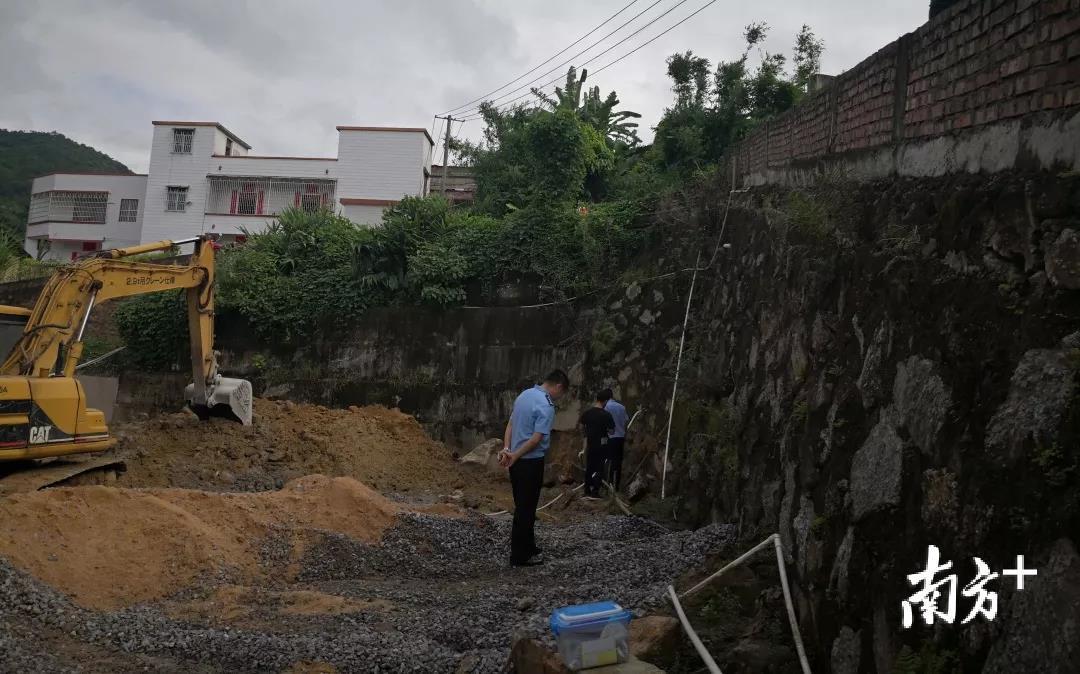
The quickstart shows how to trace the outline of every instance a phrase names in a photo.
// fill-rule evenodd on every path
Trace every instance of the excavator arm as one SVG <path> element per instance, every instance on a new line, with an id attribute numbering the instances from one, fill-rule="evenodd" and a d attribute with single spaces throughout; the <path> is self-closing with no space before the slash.
<path id="1" fill-rule="evenodd" d="M 251 420 L 251 386 L 247 381 L 223 378 L 218 374 L 214 341 L 214 247 L 207 236 L 181 241 L 162 241 L 126 248 L 109 250 L 66 267 L 49 279 L 31 312 L 22 335 L 0 367 L 0 375 L 32 377 L 73 377 L 83 351 L 83 337 L 91 312 L 98 303 L 114 299 L 181 289 L 186 291 L 193 383 L 186 392 L 189 403 L 200 416 L 224 412 L 246 424 Z M 163 265 L 121 259 L 126 257 L 170 249 L 184 243 L 195 243 L 194 253 L 187 265 Z"/>

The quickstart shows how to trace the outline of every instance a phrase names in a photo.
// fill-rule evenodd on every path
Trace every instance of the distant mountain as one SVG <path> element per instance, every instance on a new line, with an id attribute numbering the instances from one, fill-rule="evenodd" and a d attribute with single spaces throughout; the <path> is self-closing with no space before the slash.
<path id="1" fill-rule="evenodd" d="M 21 242 L 24 235 L 32 180 L 36 177 L 55 172 L 73 172 L 132 173 L 126 166 L 92 147 L 78 143 L 57 132 L 13 131 L 0 129 L 0 231 L 11 232 Z"/>

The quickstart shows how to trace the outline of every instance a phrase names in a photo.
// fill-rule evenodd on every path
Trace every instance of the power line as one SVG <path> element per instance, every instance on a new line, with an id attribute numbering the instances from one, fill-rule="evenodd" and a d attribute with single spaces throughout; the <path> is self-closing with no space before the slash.
<path id="1" fill-rule="evenodd" d="M 494 102 L 512 95 L 517 91 L 523 88 L 527 88 L 535 82 L 563 68 L 604 41 L 653 8 L 664 0 L 655 0 L 653 3 L 618 27 L 573 56 L 551 69 L 545 72 L 522 85 L 516 87 L 504 94 L 489 101 Z M 664 16 L 688 0 L 680 0 L 675 6 L 652 20 L 636 32 L 628 37 L 617 43 L 613 47 L 628 39 Z M 466 110 L 460 114 L 470 114 L 472 110 L 476 110 L 479 106 L 475 106 Z"/>
<path id="2" fill-rule="evenodd" d="M 595 55 L 583 62 L 577 67 L 582 67 L 592 62 L 628 41 L 688 1 L 689 0 L 680 0 L 675 5 L 651 20 L 632 33 Z M 539 86 L 530 88 L 530 90 L 510 100 L 500 104 L 496 107 L 502 108 L 531 95 L 533 88 L 537 89 L 541 89 L 561 80 L 565 80 L 565 75 L 561 75 Z M 508 94 L 492 100 L 492 103 L 513 93 L 509 92 Z M 558 67 L 545 73 L 545 76 L 559 69 Z M 588 48 L 574 57 L 584 54 Z M 569 64 L 572 60 L 563 63 L 562 65 Z M 533 82 L 542 78 L 538 77 L 531 81 Z M 645 10 L 646 11 L 656 4 L 655 3 Z"/>
<path id="3" fill-rule="evenodd" d="M 673 30 L 716 2 L 716 0 L 711 0 L 689 15 L 630 51 L 622 55 L 592 72 L 593 75 L 601 72 L 621 61 L 636 52 Z M 533 92 L 531 90 L 529 93 L 518 97 L 497 106 L 501 108 L 529 95 Z M 562 79 L 563 78 L 557 78 L 535 88 L 541 90 L 545 87 Z M 582 64 L 583 67 L 611 49 L 598 54 Z M 481 115 L 475 115 L 463 119 L 462 121 L 470 121 L 481 118 Z"/>
<path id="4" fill-rule="evenodd" d="M 632 0 L 628 4 L 624 6 L 615 13 L 587 32 L 575 41 L 543 62 L 539 64 L 517 78 L 499 87 L 498 88 L 462 105 L 458 106 L 440 114 L 444 116 L 455 112 L 477 103 L 515 83 L 542 67 L 567 51 L 581 42 L 590 35 L 608 23 L 631 6 L 635 4 L 638 0 Z"/>

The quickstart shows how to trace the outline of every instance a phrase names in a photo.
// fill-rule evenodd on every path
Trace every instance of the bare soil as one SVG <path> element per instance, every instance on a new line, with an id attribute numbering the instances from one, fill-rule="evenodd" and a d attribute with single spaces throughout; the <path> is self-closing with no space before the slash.
<path id="1" fill-rule="evenodd" d="M 119 443 L 116 453 L 128 462 L 128 471 L 119 476 L 118 486 L 153 487 L 181 487 L 220 491 L 274 490 L 295 477 L 313 474 L 351 477 L 380 492 L 409 494 L 417 497 L 445 495 L 467 486 L 479 505 L 492 505 L 495 498 L 506 496 L 507 489 L 489 478 L 478 479 L 475 473 L 457 463 L 451 450 L 428 436 L 414 418 L 399 411 L 375 406 L 334 409 L 313 405 L 255 399 L 253 426 L 245 427 L 223 418 L 202 422 L 187 411 L 114 427 Z"/>
<path id="2" fill-rule="evenodd" d="M 97 486 L 54 489 L 17 495 L 0 501 L 0 554 L 52 586 L 62 590 L 83 607 L 115 608 L 171 595 L 205 575 L 222 574 L 251 582 L 266 578 L 267 570 L 260 562 L 260 545 L 270 532 L 289 534 L 290 554 L 303 555 L 312 531 L 335 531 L 360 542 L 375 543 L 404 508 L 351 478 L 306 477 L 288 483 L 283 490 L 275 492 L 225 494 L 183 489 L 125 489 Z"/>

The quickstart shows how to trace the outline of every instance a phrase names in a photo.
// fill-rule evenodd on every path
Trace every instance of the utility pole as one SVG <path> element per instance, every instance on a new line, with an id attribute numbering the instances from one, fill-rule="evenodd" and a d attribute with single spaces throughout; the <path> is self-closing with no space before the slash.
<path id="1" fill-rule="evenodd" d="M 447 116 L 443 117 L 436 116 L 436 119 L 446 119 L 446 128 L 443 152 L 442 191 L 444 197 L 446 196 L 448 181 L 448 153 L 451 136 L 451 128 L 453 120 L 452 116 L 448 114 Z"/>

